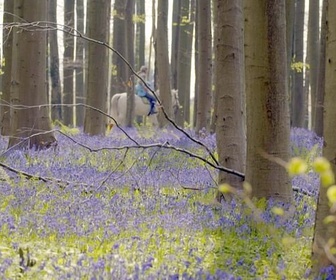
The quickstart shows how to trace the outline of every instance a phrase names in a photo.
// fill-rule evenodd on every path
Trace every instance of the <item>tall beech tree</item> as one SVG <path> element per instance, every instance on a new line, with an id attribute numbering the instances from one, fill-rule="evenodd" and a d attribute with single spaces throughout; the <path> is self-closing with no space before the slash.
<path id="1" fill-rule="evenodd" d="M 145 5 L 145 1 L 141 0 L 136 0 L 135 4 L 136 10 L 136 27 L 135 44 L 137 56 L 135 58 L 135 68 L 139 70 L 141 66 L 145 64 L 145 55 L 146 49 L 145 51 L 146 41 L 146 20 Z"/>
<path id="2" fill-rule="evenodd" d="M 324 6 L 323 10 L 326 11 L 326 17 L 322 26 L 325 25 L 326 29 L 326 43 L 325 86 L 324 119 L 324 126 L 323 135 L 324 139 L 323 156 L 329 160 L 331 165 L 332 170 L 336 175 L 336 137 L 335 130 L 336 112 L 335 108 L 336 98 L 336 82 L 335 78 L 336 64 L 335 58 L 336 54 L 336 1 L 324 1 Z M 321 186 L 320 189 L 317 207 L 314 236 L 313 259 L 313 270 L 316 275 L 322 269 L 332 263 L 327 253 L 329 241 L 335 240 L 336 236 L 336 222 L 325 223 L 324 219 L 331 214 L 335 215 L 335 213 L 330 211 L 330 205 L 326 194 L 328 189 L 324 186 Z M 335 247 L 334 243 L 329 243 L 330 246 Z"/>
<path id="3" fill-rule="evenodd" d="M 107 85 L 108 81 L 107 77 L 108 71 L 108 54 L 106 46 L 91 42 L 88 45 L 88 68 L 86 92 L 86 103 L 91 106 L 104 112 L 107 112 Z M 103 42 L 108 42 L 111 2 L 107 0 L 89 0 L 87 8 L 88 14 L 88 37 Z M 105 133 L 106 116 L 93 109 L 85 109 L 84 132 L 93 135 L 101 135 Z"/>
<path id="4" fill-rule="evenodd" d="M 198 133 L 202 128 L 207 130 L 210 128 L 211 108 L 212 93 L 211 84 L 212 81 L 211 76 L 212 67 L 211 60 L 212 60 L 211 53 L 211 1 L 206 1 L 198 0 L 197 3 L 198 14 L 197 20 L 199 25 L 198 28 L 198 50 L 197 73 L 198 77 L 197 82 L 198 90 L 197 111 L 195 112 L 196 116 L 196 125 L 195 129 Z"/>
<path id="5" fill-rule="evenodd" d="M 215 32 L 217 32 L 215 44 L 216 50 L 215 77 L 215 89 L 217 97 L 216 136 L 220 165 L 244 173 L 245 153 L 245 138 L 243 126 L 244 122 L 243 117 L 242 101 L 244 88 L 243 28 L 244 24 L 243 11 L 243 1 L 239 0 L 233 1 L 217 0 L 215 1 L 218 14 Z M 219 172 L 219 183 L 228 183 L 237 188 L 241 187 L 242 178 L 236 176 L 225 172 Z"/>
<path id="6" fill-rule="evenodd" d="M 64 35 L 64 45 L 63 68 L 63 102 L 66 106 L 63 107 L 63 121 L 65 125 L 74 125 L 73 118 L 73 106 L 69 105 L 74 103 L 74 89 L 73 85 L 74 77 L 74 36 L 70 34 L 65 32 Z M 75 28 L 75 1 L 71 0 L 64 0 L 64 24 L 71 28 Z"/>
<path id="7" fill-rule="evenodd" d="M 76 51 L 75 78 L 75 82 L 76 104 L 81 103 L 85 103 L 85 97 L 84 74 L 84 41 L 80 38 L 76 38 Z M 79 32 L 84 33 L 84 24 L 85 20 L 84 15 L 84 0 L 76 0 L 76 28 Z M 84 106 L 76 106 L 76 126 L 84 126 Z"/>
<path id="8" fill-rule="evenodd" d="M 288 85 L 289 95 L 292 96 L 293 94 L 293 76 L 292 63 L 294 56 L 294 28 L 295 6 L 295 1 L 297 0 L 286 0 L 286 30 L 287 52 L 287 58 L 288 76 L 289 80 L 288 81 Z"/>
<path id="9" fill-rule="evenodd" d="M 173 1 L 172 16 L 172 23 L 171 28 L 172 32 L 171 43 L 171 57 L 170 61 L 171 69 L 171 84 L 173 88 L 177 88 L 177 70 L 178 56 L 178 52 L 179 38 L 180 32 L 179 32 L 181 24 L 181 0 L 175 0 L 177 1 Z"/>
<path id="10" fill-rule="evenodd" d="M 121 54 L 125 56 L 126 51 L 125 42 L 126 44 L 125 35 L 125 0 L 115 0 L 113 8 L 113 40 L 112 44 L 114 49 L 118 51 Z M 126 92 L 126 83 L 127 79 L 126 74 L 126 65 L 122 60 L 117 54 L 113 52 L 112 55 L 112 60 L 111 83 L 110 87 L 111 89 L 111 98 L 115 93 Z"/>
<path id="11" fill-rule="evenodd" d="M 158 0 L 158 17 L 157 21 L 156 44 L 156 54 L 157 64 L 158 78 L 160 94 L 160 98 L 162 102 L 164 109 L 170 118 L 172 116 L 172 106 L 171 93 L 170 76 L 170 72 L 168 50 L 168 32 L 167 28 L 168 20 L 168 1 L 164 0 Z M 159 123 L 161 127 L 167 126 L 168 122 L 165 117 L 161 114 L 159 114 Z"/>
<path id="12" fill-rule="evenodd" d="M 299 67 L 295 67 L 293 75 L 293 87 L 291 109 L 292 122 L 292 126 L 297 127 L 305 127 L 305 119 L 307 111 L 307 100 L 303 85 L 303 70 L 302 65 L 304 61 L 303 53 L 304 47 L 304 20 L 305 0 L 295 0 L 296 2 L 295 8 L 294 27 L 294 61 L 298 64 L 295 64 Z"/>
<path id="13" fill-rule="evenodd" d="M 316 98 L 315 118 L 314 125 L 314 130 L 318 136 L 323 137 L 324 122 L 323 118 L 324 106 L 325 84 L 325 78 L 326 66 L 325 68 L 326 60 L 326 47 L 327 23 L 326 19 L 327 7 L 328 0 L 323 0 L 322 8 L 321 25 L 320 48 L 319 60 L 318 65 L 318 70 Z"/>
<path id="14" fill-rule="evenodd" d="M 58 36 L 57 31 L 53 30 L 48 32 L 49 52 L 50 52 L 49 63 L 49 67 L 50 71 L 49 72 L 51 83 L 51 116 L 52 120 L 62 120 L 62 107 L 58 104 L 62 104 L 61 87 L 60 73 L 59 64 L 59 55 L 58 40 Z M 57 0 L 48 0 L 48 17 L 50 22 L 57 22 Z"/>
<path id="15" fill-rule="evenodd" d="M 1 102 L 4 106 L 0 108 L 1 116 L 1 135 L 6 135 L 7 137 L 10 133 L 10 108 L 7 106 L 10 102 L 11 79 L 12 57 L 12 51 L 13 33 L 11 28 L 3 28 L 3 55 L 5 60 L 5 64 L 3 68 L 2 87 L 2 93 Z M 4 0 L 4 7 L 3 22 L 6 27 L 6 23 L 13 22 L 14 2 L 13 0 Z"/>
<path id="16" fill-rule="evenodd" d="M 13 39 L 12 62 L 11 104 L 24 106 L 26 109 L 13 108 L 11 115 L 11 136 L 9 140 L 9 147 L 42 149 L 50 146 L 56 141 L 54 135 L 51 131 L 51 122 L 49 116 L 49 110 L 47 105 L 46 70 L 46 49 L 47 43 L 46 32 L 42 32 L 32 25 L 31 28 L 20 29 L 19 27 L 14 27 Z M 23 0 L 14 0 L 14 14 L 26 22 L 42 22 L 47 20 L 47 1 L 38 1 L 33 5 Z"/>
<path id="17" fill-rule="evenodd" d="M 182 0 L 181 11 L 180 25 L 179 34 L 178 54 L 177 63 L 178 61 L 177 70 L 178 74 L 177 79 L 177 88 L 179 91 L 179 102 L 183 107 L 179 109 L 175 108 L 176 120 L 179 125 L 183 127 L 185 122 L 190 123 L 190 91 L 191 69 L 192 47 L 193 32 L 194 22 L 194 1 L 186 0 Z"/>
<path id="18" fill-rule="evenodd" d="M 287 172 L 284 167 L 273 161 L 272 157 L 280 158 L 285 161 L 289 160 L 290 153 L 289 146 L 290 140 L 289 107 L 287 67 L 285 0 L 250 0 L 244 2 L 245 24 L 245 61 L 246 95 L 247 135 L 246 181 L 251 183 L 253 190 L 252 195 L 256 197 L 274 198 L 279 200 L 288 202 L 292 200 L 292 193 L 290 181 Z"/>
<path id="19" fill-rule="evenodd" d="M 319 22 L 320 6 L 319 1 L 313 0 L 309 0 L 309 11 L 308 28 L 307 51 L 307 63 L 309 66 L 306 72 L 306 78 L 305 83 L 309 83 L 307 87 L 309 89 L 311 104 L 311 113 L 310 115 L 312 123 L 312 127 L 315 131 L 315 119 L 316 105 L 317 97 L 316 99 L 317 89 L 318 68 L 319 56 L 320 52 L 319 51 Z"/>
<path id="20" fill-rule="evenodd" d="M 135 0 L 127 0 L 125 6 L 125 32 L 126 30 L 125 38 L 126 54 L 125 56 L 131 66 L 134 67 L 134 28 L 133 17 L 135 5 Z M 133 116 L 134 98 L 133 79 L 133 74 L 129 68 L 126 68 L 126 72 L 127 82 L 126 84 L 127 88 L 127 108 L 126 121 L 126 125 L 130 127 L 133 123 Z"/>

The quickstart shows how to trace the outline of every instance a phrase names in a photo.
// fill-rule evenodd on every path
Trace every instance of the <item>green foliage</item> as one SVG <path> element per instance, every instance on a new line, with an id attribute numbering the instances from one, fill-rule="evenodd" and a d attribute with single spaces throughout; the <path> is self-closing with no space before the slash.
<path id="1" fill-rule="evenodd" d="M 133 21 L 135 24 L 139 24 L 140 23 L 145 24 L 146 20 L 146 15 L 144 14 L 137 14 L 133 15 Z"/>
<path id="2" fill-rule="evenodd" d="M 308 69 L 310 68 L 310 65 L 306 63 L 299 61 L 295 61 L 295 57 L 294 57 L 291 63 L 291 69 L 296 72 L 298 73 L 302 73 L 305 68 Z"/>
<path id="3" fill-rule="evenodd" d="M 56 126 L 60 127 L 60 131 L 64 133 L 64 134 L 71 135 L 75 135 L 79 134 L 80 131 L 79 130 L 77 127 L 69 127 L 65 125 L 58 120 L 57 119 L 54 123 L 54 126 Z"/>

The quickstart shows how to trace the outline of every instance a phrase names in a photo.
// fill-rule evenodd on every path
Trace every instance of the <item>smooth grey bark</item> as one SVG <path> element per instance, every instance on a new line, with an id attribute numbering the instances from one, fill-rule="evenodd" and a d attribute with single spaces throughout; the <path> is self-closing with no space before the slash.
<path id="1" fill-rule="evenodd" d="M 85 70 L 84 55 L 84 41 L 80 38 L 76 38 L 76 52 L 75 75 L 75 84 L 76 104 L 80 103 L 85 104 L 85 90 L 84 79 L 85 73 L 84 75 Z M 84 24 L 85 20 L 84 15 L 84 0 L 76 0 L 76 12 L 77 16 L 76 25 L 76 29 L 80 32 L 84 34 Z M 82 127 L 84 124 L 84 106 L 76 106 L 76 125 Z"/>
<path id="2" fill-rule="evenodd" d="M 74 107 L 69 104 L 74 104 L 74 89 L 73 85 L 74 77 L 74 36 L 65 32 L 64 35 L 64 46 L 63 69 L 63 104 L 66 106 L 63 106 L 63 121 L 65 125 L 73 126 L 74 124 L 73 113 Z M 64 24 L 71 28 L 75 27 L 75 17 L 74 15 L 75 11 L 74 0 L 64 0 Z"/>
<path id="3" fill-rule="evenodd" d="M 198 100 L 199 92 L 199 86 L 198 88 L 199 80 L 199 66 L 198 68 L 199 62 L 199 51 L 198 38 L 199 30 L 198 13 L 198 8 L 197 8 L 199 0 L 195 0 L 195 6 L 196 4 L 195 13 L 195 39 L 194 50 L 195 70 L 195 76 L 194 95 L 193 110 L 192 123 L 192 127 L 194 128 L 196 127 L 197 115 Z"/>
<path id="4" fill-rule="evenodd" d="M 107 49 L 105 46 L 90 42 L 88 45 L 88 67 L 86 93 L 87 100 L 87 105 L 100 110 L 106 113 L 107 111 L 107 85 L 108 81 L 107 77 L 108 71 L 108 54 Z M 87 8 L 88 10 L 88 37 L 103 42 L 108 42 L 109 31 L 110 13 L 111 2 L 104 0 L 89 0 Z M 91 135 L 101 135 L 105 134 L 105 125 L 107 121 L 105 116 L 99 112 L 93 109 L 85 109 L 84 132 Z"/>
<path id="5" fill-rule="evenodd" d="M 271 157 L 278 157 L 287 162 L 290 156 L 290 128 L 289 121 L 287 61 L 285 0 L 250 0 L 244 2 L 245 26 L 244 32 L 246 93 L 247 139 L 246 179 L 252 186 L 252 196 L 259 198 L 272 198 L 289 203 L 292 199 L 292 191 L 290 182 L 286 169 L 273 161 Z"/>
<path id="6" fill-rule="evenodd" d="M 160 93 L 160 98 L 165 111 L 170 119 L 172 116 L 172 103 L 171 94 L 170 77 L 170 73 L 168 50 L 168 32 L 167 28 L 168 20 L 168 2 L 165 0 L 158 0 L 158 14 L 157 23 L 156 46 L 156 54 L 158 77 L 158 86 Z M 158 118 L 160 127 L 165 127 L 169 123 L 163 114 L 160 113 Z"/>
<path id="7" fill-rule="evenodd" d="M 325 21 L 327 38 L 326 39 L 326 54 L 325 91 L 324 114 L 324 124 L 323 137 L 324 141 L 323 152 L 323 156 L 330 162 L 333 173 L 336 174 L 336 135 L 335 130 L 336 112 L 335 108 L 336 100 L 336 81 L 335 77 L 336 67 L 336 63 L 335 59 L 336 53 L 336 1 L 324 1 L 324 8 L 327 11 Z M 325 217 L 331 215 L 335 216 L 335 213 L 331 211 L 331 206 L 327 197 L 327 191 L 329 186 L 321 186 L 320 188 L 317 206 L 315 224 L 312 261 L 313 263 L 313 271 L 315 275 L 318 274 L 321 269 L 326 267 L 332 263 L 325 250 L 329 241 L 335 240 L 336 236 L 336 222 L 326 223 L 324 221 Z M 331 244 L 331 248 L 335 249 L 335 244 Z"/>
<path id="8" fill-rule="evenodd" d="M 293 90 L 291 111 L 292 119 L 292 127 L 305 127 L 307 100 L 304 89 L 303 78 L 303 69 L 300 70 L 294 70 L 293 79 Z M 296 0 L 295 16 L 294 25 L 294 35 L 295 33 L 294 42 L 294 55 L 296 63 L 303 63 L 304 61 L 303 53 L 304 45 L 304 18 L 305 0 Z"/>
<path id="9" fill-rule="evenodd" d="M 10 135 L 10 112 L 11 110 L 9 106 L 10 102 L 11 79 L 12 57 L 13 30 L 9 28 L 6 28 L 6 23 L 14 22 L 14 20 L 12 15 L 14 11 L 14 0 L 4 0 L 4 8 L 3 21 L 4 25 L 3 32 L 3 56 L 5 60 L 5 64 L 3 67 L 2 85 L 1 108 L 0 113 L 1 111 L 1 135 L 6 136 Z"/>
<path id="10" fill-rule="evenodd" d="M 136 41 L 135 39 L 136 45 L 135 67 L 135 69 L 140 69 L 141 66 L 145 64 L 145 47 L 146 41 L 145 43 L 146 35 L 145 29 L 146 27 L 146 20 L 145 5 L 145 1 L 141 0 L 137 0 L 136 3 L 136 13 L 137 17 L 136 26 Z"/>
<path id="11" fill-rule="evenodd" d="M 286 31 L 287 53 L 288 75 L 288 92 L 291 99 L 292 99 L 294 93 L 293 92 L 293 78 L 294 72 L 291 66 L 294 59 L 294 29 L 295 7 L 295 1 L 297 0 L 286 0 Z"/>
<path id="12" fill-rule="evenodd" d="M 62 104 L 61 86 L 60 74 L 59 63 L 59 59 L 58 36 L 57 31 L 48 31 L 49 46 L 50 56 L 49 60 L 51 87 L 51 117 L 53 121 L 62 119 L 62 107 L 58 104 Z M 49 7 L 48 8 L 48 13 L 49 21 L 55 23 L 57 22 L 56 10 L 57 8 L 57 0 L 48 0 Z"/>
<path id="13" fill-rule="evenodd" d="M 172 28 L 171 47 L 171 58 L 170 62 L 171 66 L 171 80 L 172 88 L 177 89 L 178 72 L 177 68 L 178 60 L 179 47 L 180 29 L 182 16 L 181 13 L 181 8 L 182 0 L 175 0 L 177 1 L 173 1 L 172 18 L 172 23 L 171 30 Z"/>
<path id="14" fill-rule="evenodd" d="M 323 118 L 324 106 L 325 84 L 325 75 L 326 53 L 326 45 L 327 23 L 326 19 L 327 5 L 327 0 L 324 0 L 322 5 L 321 28 L 320 51 L 319 59 L 318 72 L 317 88 L 316 97 L 315 123 L 314 129 L 317 135 L 321 137 L 323 136 L 324 122 Z"/>
<path id="15" fill-rule="evenodd" d="M 217 97 L 217 101 L 215 105 L 217 108 L 216 139 L 218 150 L 219 162 L 224 167 L 244 173 L 244 168 L 246 156 L 246 144 L 244 130 L 243 99 L 244 84 L 243 31 L 244 24 L 243 9 L 243 0 L 230 1 L 222 0 L 216 0 L 216 5 L 217 11 L 221 16 L 216 17 L 217 21 L 215 32 L 217 31 L 215 45 L 216 49 L 215 66 L 215 89 Z M 236 188 L 242 188 L 242 178 L 236 176 L 225 172 L 219 172 L 219 184 L 223 183 L 227 183 Z M 218 200 L 221 195 L 217 196 Z"/>
<path id="16" fill-rule="evenodd" d="M 126 52 L 125 41 L 125 0 L 115 0 L 113 10 L 113 33 L 112 31 L 113 37 L 113 48 L 119 52 L 120 54 L 124 56 Z M 111 93 L 111 98 L 115 93 L 119 93 L 124 92 L 127 90 L 126 84 L 127 80 L 126 71 L 126 65 L 122 60 L 117 54 L 113 52 L 112 55 L 112 69 L 111 74 L 112 74 L 110 87 Z"/>
<path id="17" fill-rule="evenodd" d="M 198 65 L 195 67 L 198 67 L 198 95 L 196 125 L 195 129 L 197 133 L 204 129 L 208 131 L 210 126 L 211 112 L 211 102 L 212 98 L 211 79 L 212 70 L 211 45 L 212 40 L 211 37 L 211 2 L 207 1 L 198 1 L 197 10 L 198 8 L 198 16 L 197 20 L 199 25 L 198 30 Z"/>
<path id="18" fill-rule="evenodd" d="M 134 0 L 127 0 L 125 8 L 125 30 L 126 32 L 125 37 L 126 43 L 125 41 L 126 51 L 126 58 L 130 65 L 134 68 L 134 26 L 133 21 L 134 7 L 135 3 Z M 127 88 L 127 105 L 126 122 L 126 126 L 131 127 L 133 124 L 133 111 L 134 103 L 133 74 L 129 68 L 127 68 L 126 71 L 128 79 L 127 84 L 126 82 Z"/>
<path id="19" fill-rule="evenodd" d="M 177 70 L 178 75 L 177 78 L 177 88 L 179 91 L 179 103 L 183 106 L 180 109 L 176 108 L 174 109 L 174 113 L 177 124 L 183 127 L 185 122 L 188 123 L 190 122 L 190 95 L 191 67 L 192 49 L 193 29 L 194 21 L 194 17 L 193 13 L 194 11 L 193 2 L 189 0 L 182 0 L 181 11 L 181 20 L 179 32 L 179 37 L 178 54 L 177 63 L 178 61 Z"/>
<path id="20" fill-rule="evenodd" d="M 13 36 L 12 65 L 11 74 L 12 78 L 11 89 L 11 105 L 32 106 L 27 110 L 13 109 L 11 116 L 11 136 L 9 139 L 8 147 L 23 148 L 21 149 L 31 148 L 40 149 L 52 147 L 56 140 L 52 131 L 51 133 L 51 121 L 49 117 L 49 110 L 47 105 L 46 68 L 47 70 L 46 60 L 47 34 L 38 30 L 34 30 L 36 31 L 21 29 L 15 26 Z M 26 22 L 35 22 L 46 21 L 47 17 L 47 1 L 39 1 L 32 5 L 26 1 L 20 0 L 14 0 L 14 14 Z"/>
<path id="21" fill-rule="evenodd" d="M 313 0 L 309 0 L 309 13 L 308 28 L 307 51 L 307 64 L 309 66 L 306 72 L 306 80 L 305 82 L 309 84 L 309 92 L 311 103 L 311 112 L 310 116 L 312 124 L 312 127 L 315 131 L 315 123 L 316 101 L 317 87 L 318 69 L 319 57 L 320 53 L 319 46 L 319 20 L 320 8 L 319 1 Z"/>

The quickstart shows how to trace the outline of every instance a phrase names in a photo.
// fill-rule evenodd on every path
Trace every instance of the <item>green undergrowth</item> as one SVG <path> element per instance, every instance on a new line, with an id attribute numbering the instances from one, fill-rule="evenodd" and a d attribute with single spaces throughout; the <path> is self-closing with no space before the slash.
<path id="1" fill-rule="evenodd" d="M 181 274 L 186 273 L 192 275 L 200 266 L 205 270 L 214 273 L 218 269 L 229 272 L 245 279 L 255 279 L 256 275 L 262 279 L 268 274 L 269 279 L 301 279 L 309 262 L 310 254 L 310 238 L 301 236 L 289 244 L 284 244 L 281 239 L 284 235 L 284 231 L 280 229 L 269 231 L 269 224 L 260 224 L 253 230 L 249 232 L 240 231 L 240 227 L 244 227 L 244 222 L 235 221 L 235 227 L 217 227 L 211 228 L 201 227 L 197 230 L 191 230 L 187 227 L 182 226 L 169 228 L 165 227 L 165 222 L 159 219 L 161 208 L 159 204 L 172 199 L 184 201 L 187 197 L 188 201 L 186 205 L 191 212 L 197 202 L 210 211 L 214 222 L 224 216 L 213 200 L 214 194 L 210 192 L 202 195 L 185 190 L 169 188 L 168 187 L 152 194 L 150 190 L 130 192 L 130 188 L 119 189 L 120 199 L 131 200 L 136 210 L 149 218 L 135 229 L 131 225 L 106 238 L 104 226 L 86 236 L 79 236 L 75 234 L 66 234 L 62 236 L 53 231 L 44 236 L 35 228 L 19 228 L 10 233 L 8 227 L 3 226 L 0 231 L 0 260 L 11 259 L 13 263 L 6 272 L 7 279 L 56 279 L 56 275 L 61 274 L 67 271 L 71 273 L 81 267 L 88 267 L 99 260 L 106 260 L 105 271 L 113 269 L 113 260 L 117 260 L 125 265 L 127 272 L 131 274 L 136 264 L 140 266 L 150 260 L 150 266 L 145 273 L 149 274 L 165 266 L 173 273 Z M 44 215 L 56 207 L 56 201 L 42 202 L 38 196 L 31 198 L 31 203 L 35 204 L 35 215 Z M 147 211 L 145 198 L 161 195 L 161 201 L 156 206 L 154 211 Z M 22 272 L 19 265 L 22 260 L 19 253 L 20 249 L 24 253 L 25 261 L 30 260 L 31 266 Z M 28 216 L 19 207 L 11 212 L 18 221 Z M 1 208 L 3 211 L 16 196 L 2 198 Z M 118 193 L 114 190 L 96 198 L 108 200 Z M 170 209 L 166 210 L 165 215 L 169 215 Z M 233 219 L 229 213 L 226 218 Z M 65 193 L 64 200 L 68 199 Z"/>

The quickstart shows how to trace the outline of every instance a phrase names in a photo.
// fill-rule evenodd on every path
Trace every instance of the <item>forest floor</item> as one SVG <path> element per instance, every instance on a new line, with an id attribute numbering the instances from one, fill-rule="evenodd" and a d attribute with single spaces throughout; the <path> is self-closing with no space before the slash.
<path id="1" fill-rule="evenodd" d="M 310 272 L 310 259 L 316 203 L 316 195 L 319 183 L 318 177 L 310 168 L 304 176 L 292 178 L 295 189 L 295 210 L 287 211 L 282 215 L 274 211 L 275 202 L 255 201 L 258 213 L 239 199 L 220 204 L 215 201 L 217 171 L 201 161 L 191 156 L 190 152 L 211 160 L 205 150 L 179 132 L 163 131 L 144 131 L 140 129 L 128 129 L 126 133 L 142 147 L 138 146 L 122 133 L 114 132 L 105 137 L 90 137 L 76 130 L 57 133 L 58 145 L 55 150 L 29 151 L 12 150 L 1 157 L 0 186 L 0 279 L 239 279 L 305 279 Z M 304 158 L 309 165 L 321 152 L 321 140 L 312 133 L 301 129 L 294 129 L 291 134 L 292 154 Z M 216 156 L 216 143 L 214 134 L 200 139 Z M 164 142 L 190 153 L 185 153 L 172 149 L 161 147 Z M 1 151 L 6 151 L 7 140 L 2 138 L 0 142 Z M 5 166 L 15 169 L 10 172 Z"/>

